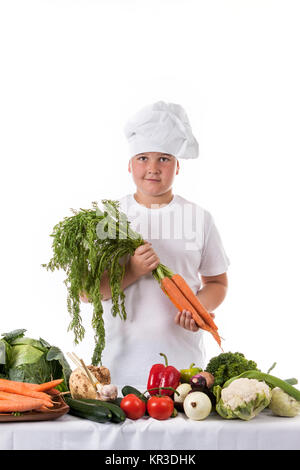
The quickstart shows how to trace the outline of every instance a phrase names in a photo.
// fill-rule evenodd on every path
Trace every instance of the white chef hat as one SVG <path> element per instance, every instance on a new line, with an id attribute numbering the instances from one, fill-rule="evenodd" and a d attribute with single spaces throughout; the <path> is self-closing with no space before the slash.
<path id="1" fill-rule="evenodd" d="M 190 159 L 198 158 L 199 150 L 198 142 L 193 135 L 188 118 L 184 109 L 179 104 L 169 103 L 163 101 L 159 101 L 151 105 L 144 107 L 128 120 L 124 129 L 127 140 L 128 139 L 130 155 L 131 157 L 140 153 L 147 152 L 158 152 L 170 154 L 177 158 Z"/>

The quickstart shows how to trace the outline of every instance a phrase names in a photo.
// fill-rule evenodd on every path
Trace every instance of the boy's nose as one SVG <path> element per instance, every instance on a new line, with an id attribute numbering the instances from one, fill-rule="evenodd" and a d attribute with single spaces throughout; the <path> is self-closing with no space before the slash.
<path id="1" fill-rule="evenodd" d="M 159 169 L 157 168 L 155 163 L 151 163 L 153 164 L 149 164 L 149 166 L 147 168 L 147 173 L 149 174 L 154 173 L 156 173 L 154 174 L 159 173 Z"/>
<path id="2" fill-rule="evenodd" d="M 146 178 L 156 178 L 154 179 L 160 178 L 160 173 L 161 172 L 157 171 L 153 170 L 155 171 L 148 171 L 146 175 Z"/>

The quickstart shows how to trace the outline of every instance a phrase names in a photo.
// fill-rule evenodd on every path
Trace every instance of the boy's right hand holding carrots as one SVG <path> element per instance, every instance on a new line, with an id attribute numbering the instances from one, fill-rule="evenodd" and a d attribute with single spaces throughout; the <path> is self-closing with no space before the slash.
<path id="1" fill-rule="evenodd" d="M 134 277 L 138 278 L 142 276 L 152 272 L 160 264 L 160 260 L 152 247 L 152 243 L 146 242 L 135 250 L 134 255 L 130 257 L 128 264 L 128 269 Z"/>

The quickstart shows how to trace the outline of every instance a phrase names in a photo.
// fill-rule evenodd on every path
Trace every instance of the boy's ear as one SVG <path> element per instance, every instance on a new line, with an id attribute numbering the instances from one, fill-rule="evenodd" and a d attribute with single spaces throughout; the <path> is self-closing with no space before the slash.
<path id="1" fill-rule="evenodd" d="M 176 176 L 179 172 L 179 168 L 180 169 L 178 158 L 177 161 L 176 172 Z"/>
<path id="2" fill-rule="evenodd" d="M 129 160 L 128 165 L 128 172 L 131 173 L 131 160 Z"/>

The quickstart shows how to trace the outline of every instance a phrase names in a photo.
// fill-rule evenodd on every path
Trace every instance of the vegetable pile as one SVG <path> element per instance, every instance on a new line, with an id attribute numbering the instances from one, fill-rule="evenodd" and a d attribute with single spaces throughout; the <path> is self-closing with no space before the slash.
<path id="1" fill-rule="evenodd" d="M 0 377 L 19 382 L 26 382 L 40 384 L 56 379 L 63 379 L 59 388 L 62 391 L 66 391 L 69 380 L 71 369 L 62 351 L 57 346 L 52 346 L 47 342 L 41 338 L 38 340 L 26 337 L 24 336 L 26 329 L 18 329 L 11 332 L 3 334 L 0 340 Z"/>
<path id="2" fill-rule="evenodd" d="M 242 353 L 236 353 L 228 352 L 212 358 L 209 362 L 211 371 L 214 365 L 216 376 L 207 370 L 203 370 L 192 363 L 189 368 L 178 370 L 169 364 L 166 355 L 161 353 L 165 360 L 165 364 L 157 363 L 151 367 L 148 376 L 146 391 L 142 393 L 133 386 L 125 385 L 122 389 L 122 397 L 117 397 L 117 388 L 114 394 L 104 400 L 98 392 L 96 400 L 86 398 L 90 392 L 88 386 L 84 388 L 80 399 L 75 399 L 74 392 L 70 398 L 66 396 L 66 401 L 70 408 L 70 413 L 83 418 L 101 422 L 121 422 L 127 418 L 133 420 L 149 417 L 159 420 L 165 420 L 176 417 L 179 413 L 183 413 L 189 419 L 196 421 L 202 421 L 214 413 L 225 419 L 241 419 L 247 422 L 255 417 L 267 407 L 277 416 L 293 417 L 300 413 L 300 391 L 291 385 L 297 383 L 296 379 L 282 380 L 268 373 L 264 373 L 258 370 L 255 361 L 247 360 Z M 113 410 L 117 411 L 117 416 L 113 417 Z M 244 371 L 236 376 L 236 371 Z M 275 362 L 268 372 L 277 364 Z M 252 366 L 256 369 L 246 369 Z M 89 375 L 86 369 L 85 374 Z"/>
<path id="3" fill-rule="evenodd" d="M 67 288 L 67 309 L 72 319 L 69 325 L 69 330 L 73 330 L 75 337 L 74 341 L 76 345 L 84 338 L 85 332 L 80 313 L 80 295 L 84 291 L 93 306 L 92 326 L 95 333 L 95 346 L 92 359 L 92 365 L 101 364 L 102 353 L 105 346 L 105 333 L 102 301 L 99 289 L 104 272 L 108 272 L 112 299 L 112 316 L 119 315 L 121 319 L 126 320 L 125 295 L 121 287 L 126 265 L 122 260 L 128 255 L 132 256 L 137 248 L 145 243 L 141 235 L 131 229 L 130 224 L 125 214 L 119 210 L 119 201 L 102 200 L 103 211 L 100 210 L 96 202 L 92 203 L 93 209 L 72 210 L 74 216 L 66 217 L 54 227 L 51 236 L 53 240 L 53 256 L 48 264 L 41 265 L 48 270 L 63 269 L 66 274 L 65 284 Z M 163 291 L 180 311 L 186 309 L 190 311 L 197 325 L 201 328 L 211 333 L 221 347 L 221 341 L 217 328 L 210 315 L 202 305 L 185 281 L 179 274 L 175 274 L 161 263 L 152 273 Z"/>
<path id="4" fill-rule="evenodd" d="M 300 391 L 292 385 L 299 382 L 295 379 L 282 380 L 268 373 L 276 363 L 265 373 L 257 369 L 248 369 L 235 376 L 236 370 L 247 367 L 246 364 L 256 366 L 256 362 L 247 360 L 243 354 L 227 352 L 228 366 L 225 371 L 224 353 L 211 359 L 209 365 L 215 364 L 217 376 L 192 364 L 189 368 L 178 370 L 173 366 L 169 365 L 166 355 L 161 353 L 165 360 L 165 364 L 158 363 L 153 365 L 149 371 L 146 390 L 142 393 L 133 386 L 125 385 L 122 389 L 122 396 L 118 397 L 118 388 L 111 383 L 110 370 L 103 366 L 97 367 L 92 365 L 88 366 L 73 353 L 66 353 L 78 367 L 72 371 L 68 383 L 64 384 L 68 391 L 62 392 L 57 389 L 63 386 L 62 378 L 39 384 L 5 379 L 0 379 L 0 413 L 18 415 L 33 411 L 44 412 L 55 409 L 57 395 L 62 396 L 69 408 L 69 413 L 79 418 L 91 420 L 100 423 L 121 423 L 128 419 L 135 420 L 149 417 L 162 421 L 174 418 L 181 412 L 188 419 L 195 421 L 202 421 L 214 413 L 225 419 L 239 419 L 250 421 L 267 408 L 276 416 L 293 417 L 300 413 Z"/>
<path id="5" fill-rule="evenodd" d="M 213 376 L 199 368 L 190 368 L 189 370 L 203 371 L 198 373 L 190 378 L 190 383 L 181 383 L 182 380 L 187 378 L 187 369 L 179 371 L 174 366 L 169 366 L 166 355 L 161 353 L 159 354 L 165 358 L 165 365 L 161 364 L 155 364 L 151 367 L 148 378 L 147 389 L 143 394 L 135 388 L 128 385 L 122 388 L 123 398 L 120 405 L 125 412 L 127 417 L 134 420 L 141 418 L 147 414 L 155 419 L 162 420 L 177 417 L 178 411 L 184 412 L 187 417 L 194 420 L 203 420 L 209 415 L 215 402 L 212 392 L 208 389 L 212 387 L 214 380 Z"/>

